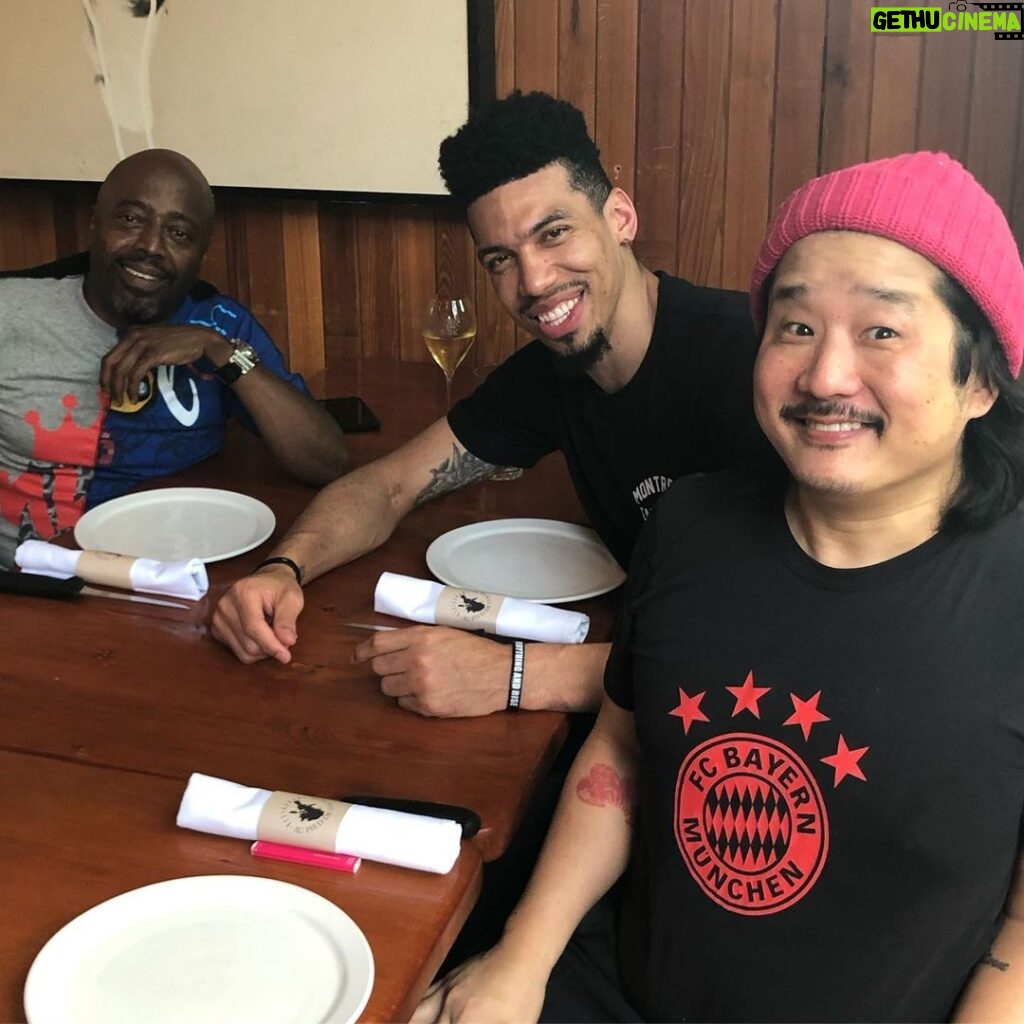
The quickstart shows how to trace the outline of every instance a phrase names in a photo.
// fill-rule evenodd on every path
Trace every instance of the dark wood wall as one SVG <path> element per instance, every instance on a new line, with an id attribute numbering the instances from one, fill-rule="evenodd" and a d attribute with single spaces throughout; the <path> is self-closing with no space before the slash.
<path id="1" fill-rule="evenodd" d="M 870 0 L 495 0 L 497 91 L 544 89 L 574 102 L 586 115 L 614 181 L 633 195 L 640 214 L 639 256 L 654 269 L 671 269 L 699 282 L 744 288 L 767 221 L 787 193 L 811 176 L 853 163 L 917 148 L 942 149 L 964 162 L 1006 209 L 1019 241 L 1024 233 L 1024 41 L 996 41 L 991 33 L 963 32 L 892 36 L 870 33 Z M 293 200 L 230 193 L 220 196 L 217 234 L 207 260 L 206 276 L 249 305 L 316 389 L 325 371 L 360 357 L 425 361 L 418 316 L 439 280 L 469 285 L 478 297 L 480 331 L 470 365 L 494 364 L 521 342 L 474 261 L 471 241 L 456 210 L 400 204 Z M 93 187 L 37 183 L 0 184 L 0 269 L 40 263 L 83 245 Z"/>

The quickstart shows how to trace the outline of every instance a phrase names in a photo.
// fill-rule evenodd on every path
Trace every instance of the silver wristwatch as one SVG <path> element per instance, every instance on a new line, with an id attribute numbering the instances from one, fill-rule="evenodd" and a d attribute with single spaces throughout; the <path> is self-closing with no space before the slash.
<path id="1" fill-rule="evenodd" d="M 233 352 L 225 365 L 216 369 L 215 374 L 222 383 L 230 385 L 249 372 L 261 361 L 257 352 L 249 343 L 232 338 Z"/>

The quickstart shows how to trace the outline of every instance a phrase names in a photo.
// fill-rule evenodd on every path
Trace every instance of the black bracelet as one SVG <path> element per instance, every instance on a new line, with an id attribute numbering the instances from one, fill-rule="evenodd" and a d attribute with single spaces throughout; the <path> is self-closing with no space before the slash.
<path id="1" fill-rule="evenodd" d="M 303 575 L 302 570 L 298 564 L 290 558 L 283 556 L 275 556 L 267 558 L 263 561 L 253 570 L 251 574 L 255 574 L 265 567 L 276 564 L 281 564 L 286 566 L 291 569 L 295 576 L 297 582 L 301 587 Z"/>
<path id="2" fill-rule="evenodd" d="M 523 641 L 515 641 L 513 645 L 508 700 L 507 706 L 508 710 L 518 710 L 520 706 L 524 669 L 524 656 L 525 646 Z"/>

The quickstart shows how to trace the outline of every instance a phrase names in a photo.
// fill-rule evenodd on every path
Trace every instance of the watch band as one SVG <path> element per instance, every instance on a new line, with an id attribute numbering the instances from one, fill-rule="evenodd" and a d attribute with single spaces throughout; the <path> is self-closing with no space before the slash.
<path id="1" fill-rule="evenodd" d="M 214 370 L 215 376 L 224 384 L 231 385 L 258 365 L 260 361 L 259 355 L 249 343 L 235 339 L 230 339 L 233 349 L 232 353 L 225 365 Z"/>

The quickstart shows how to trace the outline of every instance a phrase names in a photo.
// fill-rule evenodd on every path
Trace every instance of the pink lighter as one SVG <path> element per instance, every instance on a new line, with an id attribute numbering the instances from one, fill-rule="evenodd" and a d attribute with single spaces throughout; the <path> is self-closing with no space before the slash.
<path id="1" fill-rule="evenodd" d="M 259 840 L 252 844 L 250 853 L 255 857 L 282 861 L 327 868 L 344 872 L 353 873 L 357 871 L 361 863 L 361 859 L 352 855 L 332 853 Z"/>

